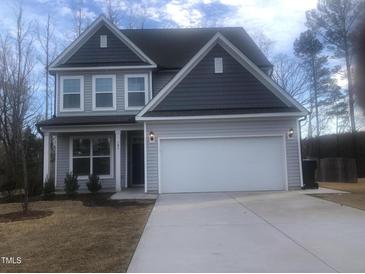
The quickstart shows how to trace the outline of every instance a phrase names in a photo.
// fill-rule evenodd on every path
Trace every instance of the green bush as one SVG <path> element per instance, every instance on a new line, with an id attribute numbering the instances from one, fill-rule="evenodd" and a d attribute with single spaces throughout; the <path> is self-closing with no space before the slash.
<path id="1" fill-rule="evenodd" d="M 89 176 L 89 180 L 87 184 L 88 190 L 92 193 L 94 194 L 98 192 L 102 187 L 101 182 L 100 184 L 99 176 L 92 174 L 90 175 Z"/>
<path id="2" fill-rule="evenodd" d="M 64 189 L 67 195 L 73 195 L 77 194 L 77 192 L 79 188 L 78 179 L 77 180 L 77 175 L 70 172 L 71 173 L 67 173 L 65 178 L 64 181 Z"/>
<path id="3" fill-rule="evenodd" d="M 52 178 L 47 178 L 45 182 L 44 181 L 43 194 L 46 197 L 50 197 L 54 195 L 55 191 L 55 186 L 54 179 Z"/>

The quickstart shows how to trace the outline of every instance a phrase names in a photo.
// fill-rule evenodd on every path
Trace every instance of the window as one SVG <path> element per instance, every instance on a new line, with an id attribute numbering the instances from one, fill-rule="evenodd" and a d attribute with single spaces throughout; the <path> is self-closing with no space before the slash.
<path id="1" fill-rule="evenodd" d="M 126 75 L 125 78 L 125 105 L 126 109 L 140 109 L 144 106 L 146 102 L 147 90 L 147 75 L 145 74 L 137 74 L 135 75 Z"/>
<path id="2" fill-rule="evenodd" d="M 82 111 L 83 109 L 83 77 L 81 76 L 62 76 L 61 79 L 61 111 Z"/>
<path id="3" fill-rule="evenodd" d="M 96 175 L 100 176 L 100 178 L 108 178 L 112 177 L 112 159 L 111 138 L 109 137 L 83 138 L 85 137 L 75 138 L 70 139 L 72 140 L 71 145 L 72 150 L 70 167 L 72 172 L 82 178 L 86 178 L 92 173 Z"/>
<path id="4" fill-rule="evenodd" d="M 223 59 L 221 57 L 217 57 L 213 59 L 215 60 L 214 61 L 215 73 L 223 73 Z"/>
<path id="5" fill-rule="evenodd" d="M 116 75 L 93 75 L 93 110 L 116 110 Z"/>
<path id="6" fill-rule="evenodd" d="M 100 35 L 100 48 L 107 48 L 107 35 Z"/>

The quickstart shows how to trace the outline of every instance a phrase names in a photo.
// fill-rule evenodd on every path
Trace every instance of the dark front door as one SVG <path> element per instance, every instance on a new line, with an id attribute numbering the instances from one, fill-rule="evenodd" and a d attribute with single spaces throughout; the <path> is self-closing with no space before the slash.
<path id="1" fill-rule="evenodd" d="M 144 150 L 143 135 L 141 136 L 131 136 L 130 141 L 131 141 L 130 148 L 130 162 L 129 175 L 130 181 L 129 179 L 130 186 L 143 186 L 144 184 Z"/>

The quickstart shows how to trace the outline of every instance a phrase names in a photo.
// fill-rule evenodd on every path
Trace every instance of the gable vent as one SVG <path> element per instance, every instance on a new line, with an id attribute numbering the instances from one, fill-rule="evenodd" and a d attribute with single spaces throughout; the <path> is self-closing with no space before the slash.
<path id="1" fill-rule="evenodd" d="M 223 58 L 219 57 L 215 57 L 217 58 L 214 58 L 214 67 L 215 67 L 214 69 L 215 73 L 223 73 Z"/>
<path id="2" fill-rule="evenodd" d="M 100 48 L 107 48 L 107 35 L 100 35 Z"/>

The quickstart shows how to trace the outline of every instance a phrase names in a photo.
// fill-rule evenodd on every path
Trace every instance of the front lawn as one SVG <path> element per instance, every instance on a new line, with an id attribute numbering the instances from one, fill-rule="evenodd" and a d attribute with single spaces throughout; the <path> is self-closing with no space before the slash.
<path id="1" fill-rule="evenodd" d="M 43 218 L 30 220 L 0 223 L 0 232 L 1 236 L 0 247 L 0 257 L 21 257 L 22 264 L 4 264 L 0 260 L 0 272 L 126 272 L 128 266 L 141 235 L 153 205 L 155 201 L 119 202 L 96 199 L 85 195 L 76 200 L 35 201 L 30 204 L 31 210 L 53 211 L 52 215 Z M 18 203 L 0 204 L 0 215 L 20 210 L 22 206 Z"/>
<path id="2" fill-rule="evenodd" d="M 347 193 L 336 193 L 320 194 L 316 194 L 312 195 L 312 196 L 324 199 L 330 201 L 335 202 L 339 204 L 355 208 L 365 210 L 365 179 L 359 179 L 357 183 L 319 183 L 320 187 L 349 192 Z"/>

